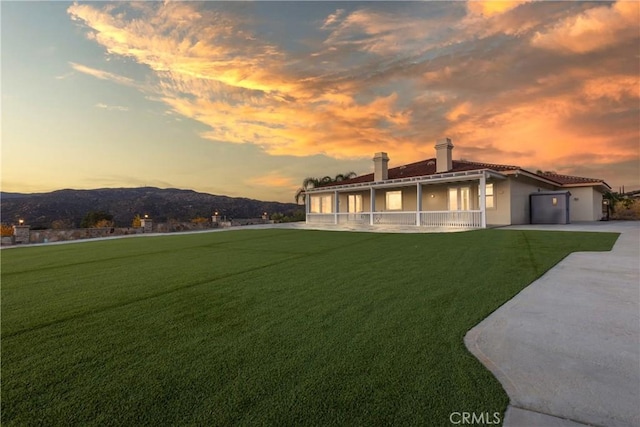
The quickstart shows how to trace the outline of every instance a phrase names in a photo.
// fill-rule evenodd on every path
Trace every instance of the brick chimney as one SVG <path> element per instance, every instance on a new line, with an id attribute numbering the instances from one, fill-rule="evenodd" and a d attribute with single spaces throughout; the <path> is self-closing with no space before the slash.
<path id="1" fill-rule="evenodd" d="M 375 153 L 373 160 L 374 162 L 374 181 L 388 180 L 388 164 L 389 158 L 386 152 Z"/>
<path id="2" fill-rule="evenodd" d="M 436 173 L 443 173 L 448 171 L 452 169 L 452 150 L 454 146 L 449 138 L 438 139 L 435 146 L 436 152 Z"/>

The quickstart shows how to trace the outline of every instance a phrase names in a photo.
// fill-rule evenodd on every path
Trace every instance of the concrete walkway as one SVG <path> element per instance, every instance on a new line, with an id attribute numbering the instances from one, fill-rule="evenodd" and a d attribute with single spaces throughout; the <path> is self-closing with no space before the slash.
<path id="1" fill-rule="evenodd" d="M 465 343 L 471 352 L 497 377 L 511 399 L 504 420 L 504 426 L 640 426 L 640 222 L 606 222 L 562 226 L 512 226 L 504 229 L 524 229 L 590 231 L 612 231 L 621 233 L 611 252 L 590 252 L 573 253 L 467 333 Z"/>

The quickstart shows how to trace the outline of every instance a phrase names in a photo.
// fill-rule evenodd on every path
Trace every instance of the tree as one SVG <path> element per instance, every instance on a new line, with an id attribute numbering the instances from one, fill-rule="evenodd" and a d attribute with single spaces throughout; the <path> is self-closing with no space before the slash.
<path id="1" fill-rule="evenodd" d="M 98 226 L 99 223 L 101 227 L 102 226 L 113 226 L 111 225 L 105 225 L 113 220 L 113 215 L 106 212 L 100 211 L 91 211 L 86 214 L 81 223 L 81 228 L 90 228 Z"/>
<path id="2" fill-rule="evenodd" d="M 306 199 L 306 191 L 310 189 L 320 187 L 329 184 L 344 181 L 356 177 L 357 175 L 355 172 L 351 171 L 344 174 L 337 174 L 333 179 L 329 176 L 325 176 L 321 178 L 312 177 L 308 177 L 304 179 L 301 187 L 297 191 L 294 197 L 296 203 L 300 203 L 300 198 L 304 202 Z"/>
<path id="3" fill-rule="evenodd" d="M 620 194 L 619 194 L 615 192 L 608 191 L 603 194 L 603 198 L 607 203 L 607 209 L 608 209 L 610 213 L 614 213 L 616 204 L 621 200 Z"/>

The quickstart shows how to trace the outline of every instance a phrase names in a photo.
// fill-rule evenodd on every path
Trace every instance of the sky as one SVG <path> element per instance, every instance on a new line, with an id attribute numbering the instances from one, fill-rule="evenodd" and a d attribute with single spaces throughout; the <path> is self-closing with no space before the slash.
<path id="1" fill-rule="evenodd" d="M 592 2 L 473 1 L 437 2 L 24 2 L 0 2 L 2 191 L 43 192 L 66 188 L 80 189 L 149 186 L 190 189 L 213 194 L 290 202 L 303 179 L 353 171 L 360 175 L 372 172 L 374 152 L 388 152 L 391 167 L 435 157 L 434 141 L 448 136 L 454 142 L 453 158 L 604 179 L 615 190 L 640 188 L 640 3 L 634 1 Z"/>

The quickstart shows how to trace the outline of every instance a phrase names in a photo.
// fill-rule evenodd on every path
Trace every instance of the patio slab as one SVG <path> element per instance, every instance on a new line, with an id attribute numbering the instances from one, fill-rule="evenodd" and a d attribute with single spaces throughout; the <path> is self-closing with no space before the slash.
<path id="1" fill-rule="evenodd" d="M 640 426 L 640 308 L 640 222 L 611 222 L 591 224 L 572 224 L 565 226 L 522 226 L 504 227 L 508 230 L 530 229 L 574 231 L 610 231 L 622 233 L 611 252 L 573 253 L 467 333 L 465 342 L 470 351 L 497 377 L 510 397 L 510 406 L 505 415 L 504 426 L 548 426 L 555 425 Z"/>

